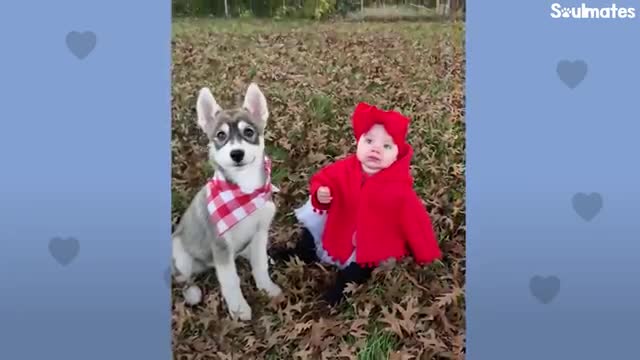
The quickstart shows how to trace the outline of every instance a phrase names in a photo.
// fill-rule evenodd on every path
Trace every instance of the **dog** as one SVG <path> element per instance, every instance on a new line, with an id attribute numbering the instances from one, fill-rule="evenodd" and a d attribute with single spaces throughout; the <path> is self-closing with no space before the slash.
<path id="1" fill-rule="evenodd" d="M 184 294 L 188 302 L 199 303 L 202 297 L 201 290 L 193 285 L 194 276 L 213 267 L 220 285 L 220 290 L 232 319 L 251 320 L 252 310 L 242 292 L 235 262 L 239 255 L 250 262 L 253 278 L 257 288 L 264 291 L 272 298 L 281 295 L 282 289 L 272 281 L 269 272 L 269 258 L 267 252 L 269 230 L 277 209 L 271 195 L 279 190 L 270 183 L 270 162 L 265 153 L 264 133 L 269 115 L 266 97 L 254 82 L 248 86 L 242 107 L 225 110 L 218 105 L 209 88 L 205 87 L 199 91 L 196 107 L 198 126 L 208 137 L 208 156 L 215 169 L 212 179 L 219 185 L 217 191 L 210 181 L 195 195 L 172 235 L 172 272 L 177 283 L 183 283 L 189 286 Z M 247 207 L 235 210 L 231 206 L 240 200 L 224 203 L 232 193 L 239 194 L 247 201 L 249 194 L 260 194 Z M 236 224 L 228 225 L 238 211 L 246 216 L 236 217 Z M 213 215 L 217 221 L 211 221 Z"/>

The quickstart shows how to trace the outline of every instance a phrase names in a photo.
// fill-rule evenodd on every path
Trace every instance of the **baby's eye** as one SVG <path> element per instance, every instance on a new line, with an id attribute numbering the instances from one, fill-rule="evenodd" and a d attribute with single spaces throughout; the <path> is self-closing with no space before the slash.
<path id="1" fill-rule="evenodd" d="M 385 144 L 384 147 L 387 151 L 388 150 L 392 149 L 392 146 L 389 144 Z"/>
<path id="2" fill-rule="evenodd" d="M 371 144 L 372 142 L 372 140 L 371 139 L 367 139 L 365 140 L 367 144 Z"/>

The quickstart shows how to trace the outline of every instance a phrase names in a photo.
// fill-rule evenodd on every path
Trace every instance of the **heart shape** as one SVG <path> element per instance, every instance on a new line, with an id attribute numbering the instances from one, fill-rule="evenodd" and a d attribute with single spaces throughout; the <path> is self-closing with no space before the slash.
<path id="1" fill-rule="evenodd" d="M 544 277 L 536 275 L 531 278 L 529 286 L 531 292 L 534 297 L 544 304 L 548 304 L 556 297 L 559 292 L 560 288 L 560 279 L 556 276 L 552 276 Z"/>
<path id="2" fill-rule="evenodd" d="M 561 60 L 557 65 L 556 71 L 561 81 L 567 86 L 571 89 L 575 89 L 585 78 L 588 70 L 588 66 L 586 62 L 582 60 L 571 61 L 567 60 Z"/>
<path id="3" fill-rule="evenodd" d="M 83 32 L 72 31 L 67 34 L 66 39 L 66 43 L 71 53 L 81 60 L 86 58 L 94 49 L 97 42 L 97 38 L 95 33 L 91 31 L 87 31 Z"/>
<path id="4" fill-rule="evenodd" d="M 591 221 L 599 213 L 603 206 L 603 200 L 602 196 L 598 193 L 584 194 L 586 193 L 576 193 L 572 199 L 572 203 L 573 207 L 577 214 L 581 217 L 586 221 Z"/>
<path id="5" fill-rule="evenodd" d="M 78 256 L 80 248 L 80 244 L 78 240 L 72 237 L 64 238 L 59 237 L 55 237 L 50 240 L 48 248 L 51 255 L 60 265 L 67 266 Z"/>

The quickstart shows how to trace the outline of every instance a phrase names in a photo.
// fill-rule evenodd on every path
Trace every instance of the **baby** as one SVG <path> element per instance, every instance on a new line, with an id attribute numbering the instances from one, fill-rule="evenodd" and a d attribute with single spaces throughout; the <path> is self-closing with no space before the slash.
<path id="1" fill-rule="evenodd" d="M 297 256 L 306 263 L 318 261 L 338 266 L 339 270 L 335 284 L 324 294 L 323 299 L 332 305 L 340 303 L 346 283 L 363 284 L 369 279 L 374 268 L 384 261 L 394 259 L 399 260 L 411 252 L 417 263 L 429 263 L 442 256 L 429 216 L 421 201 L 413 189 L 413 180 L 410 174 L 410 162 L 414 150 L 405 140 L 408 129 L 409 119 L 394 111 L 384 111 L 365 103 L 359 103 L 352 116 L 352 124 L 357 146 L 356 152 L 321 169 L 310 178 L 310 197 L 306 204 L 295 211 L 296 217 L 303 224 L 302 234 L 294 249 L 282 249 L 274 251 L 271 258 L 282 261 Z"/>

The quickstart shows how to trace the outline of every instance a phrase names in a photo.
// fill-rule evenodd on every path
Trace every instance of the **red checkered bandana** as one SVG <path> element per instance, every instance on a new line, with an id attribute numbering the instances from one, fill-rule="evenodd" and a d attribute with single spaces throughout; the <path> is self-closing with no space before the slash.
<path id="1" fill-rule="evenodd" d="M 220 236 L 253 212 L 266 204 L 272 193 L 278 190 L 271 183 L 271 162 L 269 158 L 265 156 L 265 162 L 266 178 L 265 185 L 250 193 L 243 192 L 237 184 L 229 183 L 219 175 L 215 175 L 207 184 L 207 207 L 210 215 L 210 219 L 215 226 Z"/>

